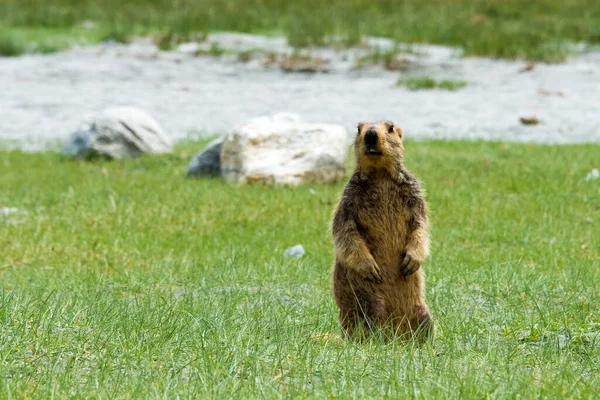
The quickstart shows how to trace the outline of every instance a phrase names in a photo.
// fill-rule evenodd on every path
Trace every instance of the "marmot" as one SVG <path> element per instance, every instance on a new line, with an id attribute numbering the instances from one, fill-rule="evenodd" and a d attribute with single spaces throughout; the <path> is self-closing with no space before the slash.
<path id="1" fill-rule="evenodd" d="M 341 324 L 346 334 L 351 337 L 366 337 L 375 329 L 383 331 L 385 338 L 417 336 L 421 340 L 433 334 L 433 322 L 424 298 L 424 277 L 420 268 L 429 253 L 429 240 L 427 210 L 423 192 L 417 179 L 406 170 L 403 163 L 402 129 L 390 121 L 360 122 L 355 141 L 356 169 L 345 188 L 341 199 L 335 210 L 332 227 L 336 253 L 336 258 L 333 273 L 333 288 Z"/>

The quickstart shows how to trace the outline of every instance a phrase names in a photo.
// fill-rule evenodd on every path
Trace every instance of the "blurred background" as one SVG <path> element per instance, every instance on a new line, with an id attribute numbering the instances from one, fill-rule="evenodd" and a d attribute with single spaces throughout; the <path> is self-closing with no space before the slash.
<path id="1" fill-rule="evenodd" d="M 66 46 L 73 40 L 84 39 L 95 41 L 106 39 L 127 42 L 137 35 L 154 35 L 163 47 L 168 47 L 170 37 L 173 42 L 201 37 L 212 31 L 231 31 L 286 36 L 290 45 L 299 47 L 328 44 L 334 36 L 345 46 L 357 45 L 365 36 L 381 36 L 404 42 L 422 42 L 461 46 L 467 55 L 479 55 L 497 57 L 517 57 L 551 61 L 563 60 L 569 53 L 569 42 L 585 42 L 592 43 L 600 41 L 600 28 L 597 23 L 600 16 L 600 4 L 592 0 L 487 1 L 437 0 L 366 1 L 268 0 L 233 1 L 219 0 L 55 0 L 51 2 L 39 0 L 4 0 L 0 6 L 0 21 L 5 31 L 2 38 L 2 54 L 23 53 L 33 41 L 42 52 Z"/>
<path id="2" fill-rule="evenodd" d="M 391 119 L 399 121 L 412 136 L 424 138 L 469 138 L 566 143 L 600 139 L 595 121 L 600 57 L 595 47 L 600 40 L 600 3 L 591 0 L 489 1 L 437 0 L 370 1 L 264 0 L 235 1 L 215 0 L 54 0 L 3 0 L 0 4 L 0 57 L 21 57 L 0 62 L 2 125 L 0 138 L 24 148 L 42 148 L 62 140 L 106 106 L 135 105 L 153 114 L 174 139 L 220 134 L 251 118 L 283 111 L 297 113 L 308 120 L 339 123 L 351 130 L 361 119 Z"/>

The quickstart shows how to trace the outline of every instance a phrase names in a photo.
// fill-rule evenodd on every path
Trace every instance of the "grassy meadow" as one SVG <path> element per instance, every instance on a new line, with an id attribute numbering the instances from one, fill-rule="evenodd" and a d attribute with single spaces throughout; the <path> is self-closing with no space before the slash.
<path id="1" fill-rule="evenodd" d="M 312 0 L 42 0 L 3 0 L 0 4 L 0 55 L 6 47 L 12 56 L 16 45 L 25 51 L 28 43 L 36 43 L 46 50 L 63 47 L 69 43 L 64 41 L 65 31 L 72 40 L 96 41 L 106 39 L 125 41 L 135 35 L 178 36 L 182 38 L 218 30 L 285 35 L 291 44 L 299 47 L 326 44 L 331 37 L 338 37 L 348 45 L 357 44 L 365 35 L 389 37 L 406 43 L 423 42 L 462 46 L 466 54 L 551 61 L 562 60 L 571 53 L 571 44 L 577 42 L 600 43 L 600 2 L 593 0 L 545 0 L 535 1 L 513 0 L 377 0 L 334 0 L 330 1 Z M 83 21 L 95 22 L 88 30 L 80 28 Z"/>
<path id="2" fill-rule="evenodd" d="M 181 143 L 175 154 L 120 162 L 68 160 L 55 153 L 0 152 L 0 207 L 17 207 L 27 213 L 0 215 L 0 398 L 446 398 L 554 398 L 593 399 L 600 396 L 600 180 L 586 182 L 584 176 L 597 165 L 600 145 L 550 146 L 475 142 L 409 141 L 406 145 L 408 167 L 423 180 L 431 210 L 433 245 L 431 257 L 426 263 L 428 302 L 438 325 L 435 339 L 422 347 L 373 339 L 362 344 L 341 342 L 330 286 L 330 269 L 333 254 L 328 225 L 332 209 L 344 184 L 292 188 L 234 187 L 218 179 L 184 180 L 188 159 L 203 143 Z M 308 252 L 301 260 L 282 257 L 284 249 L 302 243 Z"/>

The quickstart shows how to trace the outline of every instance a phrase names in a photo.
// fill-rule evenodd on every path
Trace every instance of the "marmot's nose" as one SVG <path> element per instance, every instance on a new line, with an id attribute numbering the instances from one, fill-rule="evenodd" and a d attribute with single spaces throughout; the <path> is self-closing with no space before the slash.
<path id="1" fill-rule="evenodd" d="M 364 141 L 366 146 L 374 146 L 377 142 L 377 132 L 373 130 L 370 130 L 365 133 Z"/>

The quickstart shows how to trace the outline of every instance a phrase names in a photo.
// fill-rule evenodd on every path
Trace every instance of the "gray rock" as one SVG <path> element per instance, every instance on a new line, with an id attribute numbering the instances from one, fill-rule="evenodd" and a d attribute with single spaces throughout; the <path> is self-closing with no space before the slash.
<path id="1" fill-rule="evenodd" d="M 143 110 L 133 107 L 116 107 L 107 109 L 94 118 L 90 125 L 75 132 L 65 144 L 63 150 L 65 155 L 83 158 L 99 156 L 115 159 L 135 158 L 143 154 L 158 154 L 172 152 L 172 144 L 157 122 Z"/>
<path id="2" fill-rule="evenodd" d="M 221 153 L 223 141 L 223 138 L 218 138 L 210 143 L 200 152 L 195 155 L 190 161 L 187 172 L 187 177 L 202 177 L 206 176 L 211 177 L 216 177 L 221 175 Z"/>
<path id="3" fill-rule="evenodd" d="M 299 244 L 285 250 L 284 255 L 284 256 L 288 257 L 299 258 L 303 257 L 305 254 L 305 250 L 303 246 Z"/>
<path id="4" fill-rule="evenodd" d="M 91 126 L 87 128 L 81 128 L 72 134 L 68 141 L 64 145 L 63 149 L 63 153 L 69 156 L 72 156 L 80 158 L 85 158 L 90 151 L 90 145 L 92 141 L 94 135 L 89 132 L 94 128 Z"/>

